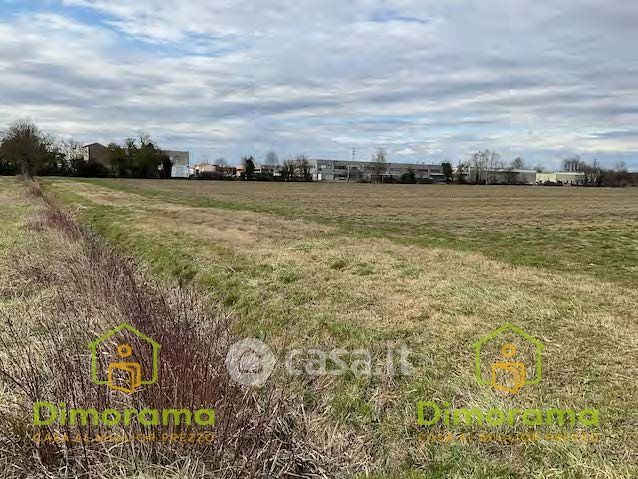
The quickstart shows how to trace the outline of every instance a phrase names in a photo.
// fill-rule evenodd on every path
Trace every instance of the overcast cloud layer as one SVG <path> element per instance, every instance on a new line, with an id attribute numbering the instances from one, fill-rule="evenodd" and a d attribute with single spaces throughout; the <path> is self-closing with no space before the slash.
<path id="1" fill-rule="evenodd" d="M 367 159 L 375 148 L 386 147 L 393 161 L 457 163 L 478 149 L 489 148 L 499 151 L 507 161 L 520 154 L 531 165 L 541 162 L 553 168 L 565 157 L 575 153 L 611 166 L 621 159 L 638 171 L 638 2 L 622 0 L 471 0 L 449 1 L 413 0 L 192 0 L 181 2 L 162 0 L 0 0 L 0 112 L 4 123 L 27 116 L 52 133 L 86 142 L 120 140 L 141 130 L 147 131 L 165 147 L 191 150 L 194 161 L 224 157 L 235 163 L 243 153 L 262 157 L 272 148 L 283 158 L 301 152 L 315 158 L 347 159 L 356 147 L 358 159 Z"/>

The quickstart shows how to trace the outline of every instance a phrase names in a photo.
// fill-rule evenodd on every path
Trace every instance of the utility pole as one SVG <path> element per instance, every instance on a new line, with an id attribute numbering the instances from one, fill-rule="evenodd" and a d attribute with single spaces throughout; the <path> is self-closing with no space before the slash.
<path id="1" fill-rule="evenodd" d="M 352 162 L 355 162 L 356 160 L 356 149 L 354 146 L 352 149 Z M 350 182 L 350 169 L 351 165 L 348 165 L 347 170 L 347 181 Z"/>

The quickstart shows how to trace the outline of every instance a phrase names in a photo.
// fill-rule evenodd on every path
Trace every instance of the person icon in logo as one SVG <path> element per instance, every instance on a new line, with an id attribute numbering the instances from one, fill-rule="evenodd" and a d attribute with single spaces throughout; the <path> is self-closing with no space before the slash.
<path id="1" fill-rule="evenodd" d="M 108 379 L 107 384 L 111 389 L 121 391 L 128 394 L 132 394 L 140 387 L 142 380 L 142 368 L 140 362 L 126 361 L 120 361 L 108 364 Z M 128 358 L 132 355 L 133 350 L 130 344 L 119 344 L 117 347 L 117 356 L 122 359 Z"/>
<path id="2" fill-rule="evenodd" d="M 517 349 L 514 344 L 508 343 L 501 346 L 501 353 L 504 358 L 510 360 L 492 363 L 491 380 L 492 387 L 497 390 L 514 394 L 518 393 L 525 384 L 526 375 L 524 363 L 518 361 L 512 360 L 517 353 Z"/>

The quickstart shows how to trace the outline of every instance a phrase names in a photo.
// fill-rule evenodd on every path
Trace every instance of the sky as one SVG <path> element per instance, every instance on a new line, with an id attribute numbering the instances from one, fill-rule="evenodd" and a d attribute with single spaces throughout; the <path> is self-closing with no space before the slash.
<path id="1" fill-rule="evenodd" d="M 463 161 L 480 149 L 496 150 L 506 162 L 520 155 L 529 166 L 559 167 L 561 160 L 573 155 L 611 167 L 623 160 L 632 171 L 638 168 L 638 2 L 626 0 L 263 0 L 0 0 L 0 126 L 27 117 L 52 134 L 86 143 L 119 141 L 145 131 L 164 148 L 190 150 L 192 163 L 222 158 L 237 164 L 242 155 L 254 155 L 259 162 L 272 149 L 282 159 L 302 153 L 312 158 L 349 159 L 368 160 L 375 149 L 386 148 L 389 161 L 434 163 Z"/>

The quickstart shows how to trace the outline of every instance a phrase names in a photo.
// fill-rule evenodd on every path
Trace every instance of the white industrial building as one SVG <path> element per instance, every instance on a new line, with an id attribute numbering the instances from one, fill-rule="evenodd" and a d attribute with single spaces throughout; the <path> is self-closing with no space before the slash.
<path id="1" fill-rule="evenodd" d="M 172 164 L 171 177 L 174 178 L 189 178 L 190 174 L 189 169 L 189 165 L 190 159 L 188 151 L 161 150 L 161 154 L 162 153 L 169 157 Z"/>
<path id="2" fill-rule="evenodd" d="M 414 172 L 416 181 L 427 180 L 444 182 L 445 178 L 441 165 L 402 163 L 389 163 L 380 164 L 372 162 L 314 159 L 309 161 L 313 181 L 338 182 L 348 182 L 371 181 L 380 177 L 381 181 L 385 179 L 396 181 L 400 180 L 402 176 L 410 171 Z"/>
<path id="3" fill-rule="evenodd" d="M 470 183 L 510 185 L 541 185 L 545 184 L 580 185 L 584 184 L 585 178 L 585 174 L 581 172 L 567 172 L 563 171 L 551 172 L 539 172 L 535 170 L 504 168 L 479 168 L 473 166 L 469 167 L 465 167 L 460 174 L 466 182 Z M 458 169 L 455 174 L 459 174 Z"/>

